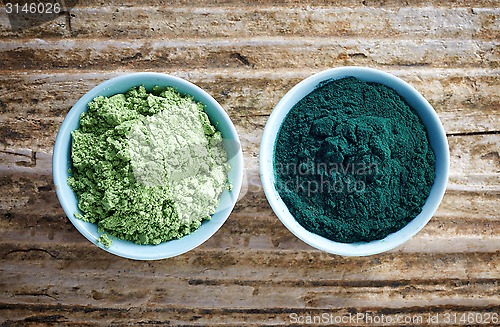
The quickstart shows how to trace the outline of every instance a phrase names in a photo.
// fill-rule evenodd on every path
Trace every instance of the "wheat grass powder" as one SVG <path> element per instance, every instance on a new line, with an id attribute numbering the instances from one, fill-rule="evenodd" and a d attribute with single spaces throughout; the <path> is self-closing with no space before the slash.
<path id="1" fill-rule="evenodd" d="M 157 244 L 189 234 L 198 228 L 204 220 L 208 220 L 217 208 L 220 195 L 227 187 L 227 174 L 229 167 L 221 135 L 211 123 L 201 103 L 194 101 L 192 97 L 180 94 L 173 88 L 155 88 L 149 93 L 143 86 L 109 97 L 98 96 L 88 104 L 88 111 L 81 114 L 79 128 L 72 133 L 71 157 L 72 161 L 71 176 L 67 182 L 77 195 L 80 213 L 76 214 L 77 218 L 97 224 L 100 230 L 112 236 L 140 244 Z M 110 239 L 106 235 L 98 240 L 106 246 L 111 244 Z"/>

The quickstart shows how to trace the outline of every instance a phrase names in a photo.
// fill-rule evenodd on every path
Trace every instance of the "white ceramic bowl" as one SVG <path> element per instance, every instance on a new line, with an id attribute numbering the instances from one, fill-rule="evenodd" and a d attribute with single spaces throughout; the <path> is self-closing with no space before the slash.
<path id="1" fill-rule="evenodd" d="M 266 124 L 262 138 L 259 157 L 260 165 L 260 175 L 266 196 L 275 213 L 282 222 L 294 235 L 315 248 L 331 253 L 348 256 L 362 256 L 376 254 L 390 250 L 406 242 L 423 228 L 431 218 L 438 207 L 445 192 L 449 171 L 449 150 L 446 135 L 438 116 L 432 107 L 423 97 L 420 93 L 407 83 L 395 76 L 375 69 L 359 67 L 341 67 L 324 71 L 305 79 L 288 91 L 275 107 Z M 311 92 L 322 82 L 344 78 L 352 76 L 364 81 L 380 83 L 393 89 L 406 100 L 408 104 L 416 110 L 427 129 L 431 146 L 436 156 L 436 177 L 428 198 L 420 214 L 399 231 L 390 234 L 383 239 L 369 242 L 345 243 L 336 242 L 308 231 L 296 221 L 281 198 L 275 186 L 274 159 L 274 152 L 277 136 L 283 121 L 290 110 L 298 101 Z"/>
<path id="2" fill-rule="evenodd" d="M 74 105 L 65 118 L 58 133 L 54 147 L 53 156 L 53 176 L 58 198 L 67 216 L 78 230 L 90 241 L 110 253 L 127 258 L 141 260 L 151 260 L 172 257 L 186 252 L 198 246 L 210 238 L 223 224 L 230 214 L 236 202 L 241 186 L 243 175 L 243 158 L 237 133 L 229 117 L 222 107 L 207 93 L 195 85 L 183 79 L 165 74 L 157 73 L 134 73 L 113 78 L 100 84 L 88 92 Z M 233 186 L 231 191 L 226 190 L 222 193 L 218 208 L 209 221 L 204 221 L 199 229 L 177 240 L 173 240 L 156 245 L 139 245 L 132 242 L 114 238 L 111 246 L 107 248 L 97 241 L 101 233 L 97 232 L 97 225 L 77 219 L 73 215 L 78 212 L 78 202 L 75 194 L 66 182 L 69 176 L 68 170 L 71 166 L 71 132 L 78 128 L 80 114 L 87 110 L 87 104 L 97 96 L 110 96 L 128 91 L 129 89 L 143 84 L 149 92 L 154 86 L 170 86 L 175 88 L 182 94 L 190 94 L 195 100 L 204 104 L 206 112 L 212 122 L 217 128 L 221 132 L 231 168 L 228 174 L 228 180 Z"/>

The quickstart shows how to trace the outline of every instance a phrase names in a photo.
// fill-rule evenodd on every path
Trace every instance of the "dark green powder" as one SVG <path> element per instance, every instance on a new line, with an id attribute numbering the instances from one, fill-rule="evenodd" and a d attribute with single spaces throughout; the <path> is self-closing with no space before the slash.
<path id="1" fill-rule="evenodd" d="M 275 147 L 274 165 L 278 192 L 294 217 L 307 230 L 335 241 L 348 243 L 381 239 L 403 227 L 419 214 L 428 196 L 435 177 L 435 156 L 430 146 L 425 127 L 415 111 L 392 89 L 377 83 L 366 83 L 353 77 L 349 77 L 321 85 L 297 103 L 287 115 L 279 132 Z"/>

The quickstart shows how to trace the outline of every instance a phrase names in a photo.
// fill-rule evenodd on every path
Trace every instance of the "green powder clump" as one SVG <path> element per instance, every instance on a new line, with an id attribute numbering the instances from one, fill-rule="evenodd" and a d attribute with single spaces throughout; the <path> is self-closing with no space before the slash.
<path id="1" fill-rule="evenodd" d="M 109 248 L 111 246 L 112 242 L 112 241 L 107 234 L 103 234 L 98 238 L 98 242 L 100 242 L 105 248 Z"/>
<path id="2" fill-rule="evenodd" d="M 226 189 L 229 166 L 221 135 L 210 122 L 201 103 L 194 101 L 192 97 L 179 94 L 174 88 L 161 89 L 156 86 L 150 94 L 143 86 L 109 97 L 98 96 L 88 104 L 88 111 L 81 114 L 79 128 L 72 133 L 72 177 L 67 181 L 78 197 L 78 205 L 83 214 L 82 220 L 97 224 L 100 230 L 118 238 L 141 244 L 157 244 L 173 239 L 177 239 L 194 231 L 215 212 L 222 192 Z"/>
<path id="3" fill-rule="evenodd" d="M 280 129 L 275 146 L 274 166 L 277 190 L 290 212 L 303 227 L 312 232 L 338 242 L 348 243 L 381 239 L 403 227 L 421 212 L 435 178 L 435 156 L 431 148 L 425 127 L 415 111 L 393 89 L 377 83 L 368 83 L 349 77 L 320 85 L 296 104 L 287 115 Z"/>

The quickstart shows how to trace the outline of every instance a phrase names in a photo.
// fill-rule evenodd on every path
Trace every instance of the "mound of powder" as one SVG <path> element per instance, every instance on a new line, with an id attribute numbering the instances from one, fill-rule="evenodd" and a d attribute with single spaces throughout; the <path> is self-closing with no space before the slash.
<path id="1" fill-rule="evenodd" d="M 161 89 L 157 87 L 149 94 L 143 86 L 109 97 L 98 96 L 88 104 L 88 110 L 80 116 L 80 127 L 72 133 L 72 175 L 67 182 L 77 195 L 79 208 L 84 215 L 77 214 L 80 219 L 98 224 L 99 229 L 115 237 L 139 244 L 157 244 L 186 235 L 200 227 L 202 221 L 210 218 L 217 208 L 220 195 L 227 186 L 227 174 L 229 167 L 221 135 L 210 122 L 202 104 L 194 101 L 190 96 L 181 95 L 173 88 Z"/>
<path id="2" fill-rule="evenodd" d="M 430 145 L 425 127 L 416 112 L 392 89 L 378 83 L 367 83 L 352 77 L 324 83 L 299 101 L 286 116 L 277 137 L 274 160 L 277 190 L 293 216 L 307 230 L 335 241 L 348 243 L 381 239 L 403 227 L 421 212 L 435 178 L 435 156 Z"/>

